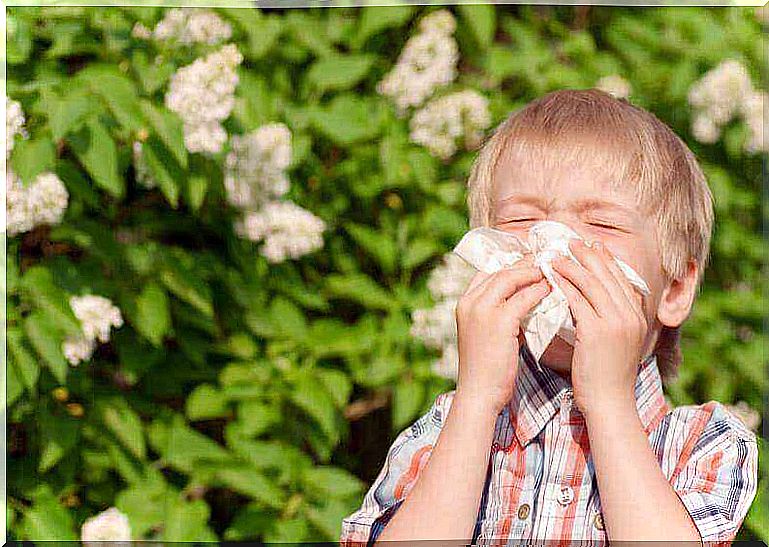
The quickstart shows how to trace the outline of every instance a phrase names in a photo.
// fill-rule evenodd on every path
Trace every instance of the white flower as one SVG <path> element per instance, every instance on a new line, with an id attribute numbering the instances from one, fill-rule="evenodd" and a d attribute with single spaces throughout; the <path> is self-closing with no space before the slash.
<path id="1" fill-rule="evenodd" d="M 595 87 L 608 93 L 619 99 L 628 99 L 631 92 L 631 87 L 630 83 L 619 75 L 614 74 L 603 77 L 596 83 Z"/>
<path id="2" fill-rule="evenodd" d="M 446 9 L 441 9 L 424 16 L 421 20 L 419 26 L 420 31 L 426 33 L 433 33 L 446 35 L 450 35 L 454 33 L 456 29 L 456 22 L 452 13 Z"/>
<path id="3" fill-rule="evenodd" d="M 224 183 L 227 193 L 227 199 L 232 205 L 244 209 L 256 209 L 264 203 L 285 195 L 291 185 L 286 173 L 291 161 L 291 132 L 284 123 L 272 123 L 260 127 L 244 136 L 233 136 L 231 140 L 231 150 L 226 157 L 225 164 Z"/>
<path id="4" fill-rule="evenodd" d="M 153 32 L 153 37 L 157 40 L 169 40 L 186 45 L 199 43 L 214 45 L 227 40 L 232 36 L 232 29 L 229 23 L 220 18 L 216 13 L 208 9 L 192 8 L 173 8 L 168 10 L 162 20 L 158 22 Z"/>
<path id="5" fill-rule="evenodd" d="M 727 124 L 736 117 L 741 117 L 750 132 L 743 148 L 749 153 L 756 153 L 769 149 L 765 140 L 765 120 L 763 110 L 767 93 L 754 89 L 747 68 L 739 61 L 729 58 L 707 73 L 689 89 L 688 100 L 694 111 L 691 132 L 697 140 L 704 143 L 715 143 L 721 135 L 721 127 Z"/>
<path id="6" fill-rule="evenodd" d="M 244 218 L 235 223 L 235 232 L 242 237 L 258 242 L 264 240 L 260 253 L 271 263 L 278 263 L 289 259 L 294 259 L 322 248 L 324 243 L 323 232 L 326 226 L 323 220 L 290 201 L 276 201 L 267 203 L 257 211 L 249 211 L 245 213 Z"/>
<path id="7" fill-rule="evenodd" d="M 217 51 L 196 60 L 191 64 L 181 68 L 172 76 L 168 91 L 165 96 L 165 105 L 171 110 L 179 114 L 184 123 L 184 133 L 185 145 L 190 152 L 218 153 L 226 140 L 226 134 L 220 123 L 229 116 L 234 105 L 234 92 L 238 82 L 237 67 L 242 61 L 243 57 L 234 44 L 227 44 Z"/>
<path id="8" fill-rule="evenodd" d="M 436 89 L 450 83 L 456 78 L 457 72 L 456 66 L 459 58 L 458 46 L 452 35 L 456 24 L 452 14 L 446 10 L 440 10 L 424 18 L 419 26 L 421 31 L 407 41 L 393 69 L 377 85 L 377 92 L 393 100 L 400 116 L 404 115 L 407 108 L 421 105 Z"/>
<path id="9" fill-rule="evenodd" d="M 24 127 L 25 117 L 21 105 L 18 101 L 13 100 L 6 96 L 6 159 L 10 158 L 11 152 L 14 146 L 14 138 L 16 134 L 20 134 L 24 137 L 28 136 Z"/>
<path id="10" fill-rule="evenodd" d="M 744 120 L 750 132 L 745 148 L 750 153 L 764 152 L 769 151 L 769 144 L 766 138 L 766 119 L 764 110 L 769 102 L 769 93 L 754 90 L 744 101 L 742 107 L 742 112 Z"/>
<path id="11" fill-rule="evenodd" d="M 429 348 L 441 350 L 441 356 L 431 364 L 433 372 L 440 376 L 455 380 L 458 369 L 458 357 L 456 311 L 459 299 L 464 293 L 476 271 L 473 267 L 453 252 L 445 253 L 440 264 L 429 274 L 427 287 L 436 303 L 433 307 L 417 309 L 412 312 L 410 332 L 411 336 L 422 341 Z"/>
<path id="12" fill-rule="evenodd" d="M 442 351 L 441 357 L 433 361 L 431 368 L 436 375 L 455 381 L 457 380 L 459 364 L 458 348 L 456 344 L 451 344 L 444 347 Z"/>
<path id="13" fill-rule="evenodd" d="M 703 113 L 695 116 L 692 121 L 691 131 L 696 140 L 702 143 L 710 144 L 714 143 L 719 139 L 721 131 L 718 125 L 708 115 Z"/>
<path id="14" fill-rule="evenodd" d="M 85 543 L 87 547 L 89 542 L 98 542 L 131 541 L 131 529 L 128 517 L 116 508 L 112 507 L 95 516 L 87 519 L 83 524 L 81 530 L 81 540 Z"/>
<path id="15" fill-rule="evenodd" d="M 444 255 L 440 264 L 432 270 L 428 278 L 427 286 L 433 298 L 437 301 L 444 299 L 458 299 L 465 291 L 471 279 L 475 274 L 475 269 L 471 266 L 463 259 L 453 252 L 449 252 Z"/>
<path id="16" fill-rule="evenodd" d="M 694 83 L 690 89 L 688 95 L 689 104 L 696 109 L 707 112 L 714 122 L 720 125 L 727 123 L 739 110 L 741 104 L 752 90 L 752 84 L 746 67 L 738 61 L 733 59 L 729 59 L 722 62 L 715 68 L 705 74 L 699 81 Z"/>
<path id="17" fill-rule="evenodd" d="M 458 300 L 453 298 L 449 298 L 438 302 L 434 307 L 417 309 L 412 312 L 412 325 L 410 329 L 411 336 L 422 340 L 426 346 L 436 349 L 440 349 L 456 342 L 457 330 L 456 326 L 455 313 Z"/>
<path id="18" fill-rule="evenodd" d="M 758 411 L 752 408 L 744 401 L 739 401 L 734 405 L 725 405 L 728 411 L 734 414 L 752 431 L 756 432 L 761 421 L 761 416 Z"/>
<path id="19" fill-rule="evenodd" d="M 67 208 L 69 195 L 63 183 L 58 176 L 50 172 L 40 173 L 29 186 L 25 187 L 20 179 L 8 166 L 6 176 L 6 230 L 9 237 L 31 230 L 37 225 L 46 224 L 59 224 Z"/>
<path id="20" fill-rule="evenodd" d="M 145 26 L 142 22 L 136 22 L 132 29 L 131 35 L 135 38 L 144 40 L 148 40 L 152 38 L 152 31 Z"/>
<path id="21" fill-rule="evenodd" d="M 62 350 L 69 362 L 73 365 L 90 358 L 97 342 L 108 342 L 110 338 L 110 331 L 111 327 L 120 328 L 123 324 L 123 319 L 120 310 L 107 298 L 96 295 L 71 296 L 69 302 L 74 314 L 81 324 L 82 331 L 80 335 L 68 337 L 63 343 Z"/>
<path id="22" fill-rule="evenodd" d="M 465 90 L 434 99 L 416 113 L 410 121 L 410 139 L 415 143 L 426 147 L 433 155 L 443 159 L 448 159 L 456 152 L 458 139 L 463 138 L 467 149 L 471 149 L 479 144 L 482 139 L 484 130 L 490 125 L 491 121 L 487 99 L 475 91 Z"/>
<path id="23" fill-rule="evenodd" d="M 77 336 L 69 336 L 62 344 L 62 352 L 69 363 L 74 367 L 82 361 L 89 360 L 95 350 L 96 344 L 95 340 L 87 339 L 84 336 L 81 335 Z"/>

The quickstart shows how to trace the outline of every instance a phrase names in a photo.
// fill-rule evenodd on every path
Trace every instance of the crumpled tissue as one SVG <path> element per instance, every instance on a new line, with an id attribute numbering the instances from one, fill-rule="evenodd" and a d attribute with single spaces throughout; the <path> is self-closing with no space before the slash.
<path id="1" fill-rule="evenodd" d="M 528 232 L 528 241 L 523 241 L 511 233 L 490 227 L 478 227 L 467 232 L 452 251 L 476 269 L 490 274 L 513 265 L 526 254 L 533 253 L 535 262 L 553 289 L 523 318 L 522 325 L 527 345 L 539 364 L 539 359 L 553 339 L 557 335 L 571 345 L 574 345 L 575 327 L 566 296 L 558 286 L 553 275 L 552 260 L 561 254 L 579 263 L 568 247 L 569 239 L 583 239 L 567 225 L 554 221 L 542 221 L 533 225 Z M 644 280 L 627 264 L 615 256 L 614 260 L 632 284 L 645 296 L 651 292 Z"/>

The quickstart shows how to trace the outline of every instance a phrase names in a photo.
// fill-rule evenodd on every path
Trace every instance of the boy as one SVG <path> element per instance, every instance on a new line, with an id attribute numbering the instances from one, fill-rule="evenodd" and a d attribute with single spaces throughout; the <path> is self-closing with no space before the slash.
<path id="1" fill-rule="evenodd" d="M 744 424 L 717 401 L 669 409 L 663 396 L 662 377 L 674 377 L 679 362 L 678 329 L 689 314 L 707 260 L 713 217 L 711 197 L 705 178 L 688 146 L 652 114 L 603 92 L 594 89 L 556 91 L 534 101 L 502 123 L 480 150 L 468 182 L 471 226 L 489 225 L 525 238 L 527 229 L 540 220 L 555 220 L 571 226 L 591 246 L 574 239 L 570 246 L 579 264 L 567 258 L 553 261 L 557 284 L 566 294 L 577 332 L 573 347 L 557 336 L 541 357 L 539 371 L 520 331 L 520 321 L 551 289 L 529 257 L 492 275 L 477 273 L 456 307 L 459 365 L 456 389 L 438 396 L 430 410 L 397 437 L 360 509 L 343 520 L 341 542 L 348 545 L 390 541 L 453 540 L 453 544 L 516 544 L 518 540 L 549 540 L 547 545 L 594 544 L 631 540 L 729 543 L 735 536 L 757 491 L 757 438 Z M 617 269 L 612 254 L 629 264 L 649 285 L 650 295 L 642 296 Z"/>

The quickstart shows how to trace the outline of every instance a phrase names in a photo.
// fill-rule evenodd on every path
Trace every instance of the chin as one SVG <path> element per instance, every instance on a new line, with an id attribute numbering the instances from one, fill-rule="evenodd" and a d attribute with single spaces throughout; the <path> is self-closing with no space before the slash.
<path id="1" fill-rule="evenodd" d="M 566 375 L 570 374 L 573 354 L 573 347 L 557 335 L 544 352 L 540 360 L 541 364 L 561 374 Z"/>

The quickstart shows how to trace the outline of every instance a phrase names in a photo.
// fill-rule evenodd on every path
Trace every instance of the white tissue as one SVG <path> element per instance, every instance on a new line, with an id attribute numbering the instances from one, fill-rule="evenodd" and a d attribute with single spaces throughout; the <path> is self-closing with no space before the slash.
<path id="1" fill-rule="evenodd" d="M 559 255 L 564 255 L 579 263 L 567 245 L 570 239 L 583 239 L 567 225 L 553 221 L 541 221 L 532 226 L 528 234 L 528 241 L 524 242 L 513 234 L 490 227 L 478 227 L 467 232 L 452 251 L 478 270 L 491 274 L 505 267 L 510 267 L 528 253 L 533 253 L 535 262 L 553 289 L 523 320 L 524 335 L 529 348 L 539 364 L 540 357 L 556 335 L 573 345 L 575 330 L 567 299 L 555 281 L 551 264 L 552 260 Z M 628 265 L 615 256 L 614 260 L 634 287 L 646 296 L 650 293 L 649 288 L 642 278 Z"/>

